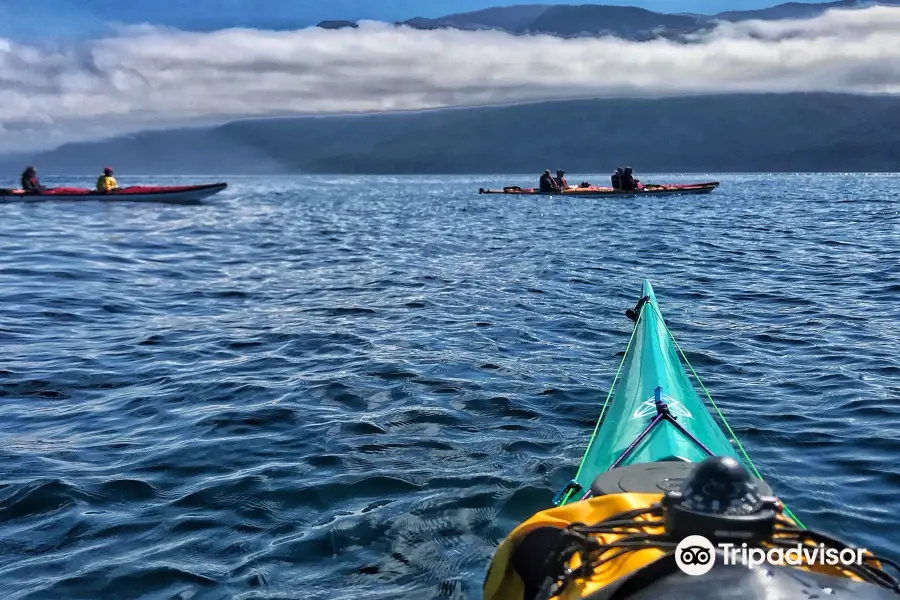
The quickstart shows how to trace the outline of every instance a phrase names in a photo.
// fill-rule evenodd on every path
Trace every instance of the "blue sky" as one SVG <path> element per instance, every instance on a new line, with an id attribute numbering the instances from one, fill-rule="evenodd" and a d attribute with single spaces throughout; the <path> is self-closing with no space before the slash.
<path id="1" fill-rule="evenodd" d="M 432 17 L 501 5 L 540 3 L 533 0 L 522 2 L 479 0 L 0 0 L 0 36 L 19 41 L 90 37 L 106 32 L 109 23 L 152 23 L 196 31 L 205 31 L 233 27 L 272 29 L 292 29 L 305 27 L 326 19 L 357 19 L 403 20 L 416 16 Z M 637 6 L 661 12 L 695 12 L 711 14 L 728 10 L 741 10 L 767 7 L 781 2 L 762 0 L 648 0 L 592 2 L 581 0 L 577 3 L 613 4 Z"/>

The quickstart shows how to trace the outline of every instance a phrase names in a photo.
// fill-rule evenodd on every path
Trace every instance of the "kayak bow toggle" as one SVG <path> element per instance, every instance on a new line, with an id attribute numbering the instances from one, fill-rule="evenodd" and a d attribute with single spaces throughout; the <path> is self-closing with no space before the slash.
<path id="1" fill-rule="evenodd" d="M 641 311 L 644 306 L 650 299 L 650 297 L 645 295 L 641 298 L 633 309 L 627 309 L 625 313 L 628 318 L 632 321 L 636 323 Z"/>

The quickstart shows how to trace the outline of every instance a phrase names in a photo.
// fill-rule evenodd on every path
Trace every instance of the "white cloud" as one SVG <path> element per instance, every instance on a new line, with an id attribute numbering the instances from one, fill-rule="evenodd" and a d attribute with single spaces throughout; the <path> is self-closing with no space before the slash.
<path id="1" fill-rule="evenodd" d="M 278 32 L 234 29 L 208 33 L 192 33 L 148 27 L 125 29 L 120 35 L 75 46 L 53 48 L 18 45 L 0 38 L 0 133 L 17 136 L 22 146 L 43 146 L 60 141 L 194 121 L 278 114 L 393 110 L 496 103 L 585 96 L 652 95 L 736 91 L 815 91 L 900 93 L 900 8 L 875 7 L 856 11 L 833 11 L 811 20 L 726 24 L 685 44 L 663 41 L 636 43 L 610 38 L 559 39 L 547 36 L 513 36 L 497 32 L 419 31 L 366 22 L 360 29 Z"/>

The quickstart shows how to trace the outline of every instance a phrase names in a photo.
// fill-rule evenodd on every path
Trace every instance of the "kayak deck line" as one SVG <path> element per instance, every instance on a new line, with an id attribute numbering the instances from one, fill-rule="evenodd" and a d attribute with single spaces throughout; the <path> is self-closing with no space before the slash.
<path id="1" fill-rule="evenodd" d="M 900 592 L 900 581 L 884 568 L 900 572 L 899 563 L 803 525 L 764 481 L 664 321 L 649 282 L 645 280 L 643 297 L 636 307 L 625 312 L 635 326 L 575 478 L 553 498 L 555 506 L 540 510 L 512 530 L 495 550 L 482 587 L 484 600 L 641 599 L 692 597 L 731 600 L 737 590 L 747 598 L 815 598 L 834 594 L 869 600 L 888 600 Z M 689 379 L 691 372 L 724 425 L 720 425 Z M 707 580 L 694 577 L 713 571 Z"/>
<path id="2" fill-rule="evenodd" d="M 694 436 L 677 421 L 677 416 L 673 415 L 667 404 L 662 401 L 662 387 L 657 387 L 655 391 L 655 407 L 657 414 L 637 437 L 611 465 L 608 470 L 610 471 L 618 467 L 651 432 L 659 424 L 666 421 L 710 457 L 716 454 Z M 553 504 L 560 505 L 559 499 L 564 492 L 579 493 L 583 487 L 573 478 L 565 488 L 554 497 Z M 592 496 L 593 491 L 589 488 L 578 500 L 586 500 Z"/>
<path id="3" fill-rule="evenodd" d="M 675 338 L 671 333 L 664 321 L 662 322 L 670 339 L 693 376 L 703 391 L 707 399 L 716 412 L 730 437 L 730 441 L 734 444 L 750 468 L 752 474 L 759 480 L 763 480 L 762 476 L 750 458 L 743 446 L 738 437 L 713 399 L 711 395 Z M 784 513 L 796 523 L 802 530 L 807 528 L 785 503 L 783 507 Z M 659 313 L 659 308 L 654 305 L 655 310 Z"/>
<path id="4" fill-rule="evenodd" d="M 662 402 L 661 396 L 662 388 L 658 386 L 655 391 L 655 404 L 657 412 L 657 416 L 653 419 L 635 440 L 610 467 L 609 470 L 618 467 L 633 451 L 637 446 L 651 431 L 655 427 L 664 420 L 668 422 L 681 433 L 695 444 L 709 456 L 714 456 L 714 453 L 688 431 L 677 421 L 677 417 L 673 416 L 667 405 Z"/>
<path id="5" fill-rule="evenodd" d="M 558 506 L 592 497 L 592 482 L 602 474 L 623 466 L 672 461 L 684 463 L 698 462 L 711 456 L 728 455 L 741 460 L 757 480 L 764 480 L 666 324 L 649 281 L 644 281 L 643 294 L 635 307 L 625 312 L 634 324 L 628 343 L 575 476 L 553 496 L 552 505 Z M 725 430 L 719 429 L 687 377 L 682 361 L 699 385 Z M 613 436 L 599 437 L 603 423 L 613 417 L 617 424 Z M 642 391 L 652 378 L 656 378 L 652 398 L 640 402 Z M 664 396 L 660 380 L 668 380 L 673 397 Z M 785 505 L 783 512 L 801 528 L 806 528 Z M 695 423 L 695 433 L 677 420 L 680 416 Z M 652 415 L 650 422 L 637 429 L 634 421 Z M 692 414 L 687 406 L 704 409 L 705 415 Z M 638 408 L 631 414 L 624 412 L 629 406 Z M 608 415 L 612 407 L 617 415 Z M 652 311 L 645 310 L 648 305 L 653 307 Z M 704 437 L 709 438 L 709 442 L 700 441 Z M 623 439 L 630 429 L 631 436 Z M 640 331 L 641 339 L 635 341 Z M 646 441 L 645 448 L 638 450 Z"/>

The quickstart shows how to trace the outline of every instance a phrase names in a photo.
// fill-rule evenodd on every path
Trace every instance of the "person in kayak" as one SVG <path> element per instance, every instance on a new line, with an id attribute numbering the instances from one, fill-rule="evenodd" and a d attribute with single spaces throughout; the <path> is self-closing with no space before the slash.
<path id="1" fill-rule="evenodd" d="M 632 167 L 628 166 L 624 170 L 620 179 L 621 183 L 621 189 L 624 191 L 632 191 L 641 189 L 640 181 L 634 178 Z"/>
<path id="2" fill-rule="evenodd" d="M 548 169 L 543 172 L 539 182 L 539 191 L 545 193 L 560 191 L 560 188 L 555 179 L 553 178 L 549 169 Z"/>
<path id="3" fill-rule="evenodd" d="M 556 171 L 555 181 L 561 190 L 567 189 L 569 187 L 565 178 L 565 171 L 560 169 Z"/>
<path id="4" fill-rule="evenodd" d="M 21 177 L 21 189 L 27 194 L 38 194 L 44 192 L 47 188 L 39 183 L 35 167 L 29 165 L 22 174 Z"/>
<path id="5" fill-rule="evenodd" d="M 98 179 L 96 185 L 96 191 L 103 193 L 112 191 L 118 188 L 117 182 L 113 176 L 113 170 L 109 167 L 105 167 L 102 175 Z"/>
<path id="6" fill-rule="evenodd" d="M 621 185 L 622 177 L 624 170 L 620 167 L 618 167 L 611 177 L 611 185 L 614 190 L 621 190 Z"/>

